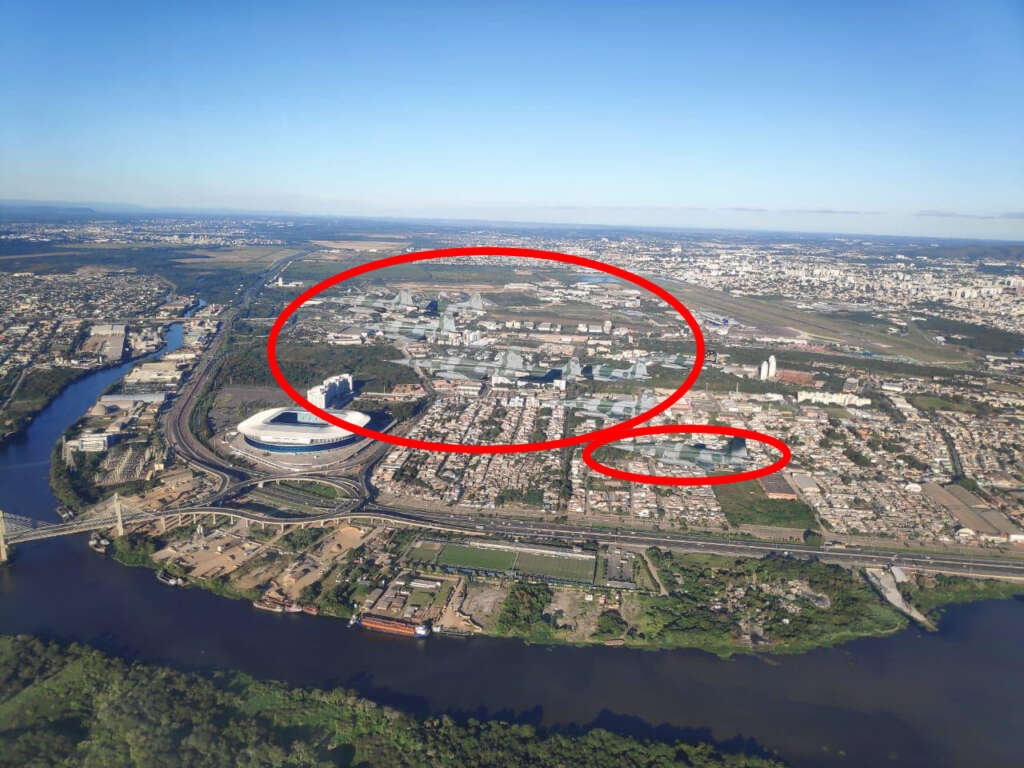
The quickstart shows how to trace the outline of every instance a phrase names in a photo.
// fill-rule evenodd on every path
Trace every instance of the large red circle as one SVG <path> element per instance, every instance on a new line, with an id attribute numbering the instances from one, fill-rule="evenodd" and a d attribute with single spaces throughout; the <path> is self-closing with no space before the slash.
<path id="1" fill-rule="evenodd" d="M 638 428 L 620 431 L 589 443 L 583 450 L 583 460 L 593 470 L 618 479 L 657 485 L 691 486 L 725 484 L 746 481 L 767 475 L 780 470 L 788 464 L 791 458 L 791 451 L 784 442 L 768 435 L 745 429 L 714 425 L 676 424 Z M 658 476 L 624 471 L 601 464 L 594 459 L 592 454 L 598 447 L 622 440 L 647 435 L 676 434 L 683 433 L 708 433 L 752 439 L 772 446 L 783 454 L 776 462 L 760 468 L 743 472 L 712 476 L 688 477 Z"/>
<path id="2" fill-rule="evenodd" d="M 521 248 L 501 247 L 467 247 L 443 249 L 398 255 L 373 261 L 351 268 L 324 280 L 308 289 L 291 302 L 277 318 L 270 332 L 267 345 L 268 363 L 275 380 L 297 404 L 328 422 L 365 437 L 395 445 L 419 449 L 453 453 L 482 454 L 521 453 L 554 449 L 584 444 L 601 435 L 613 435 L 647 421 L 666 410 L 681 399 L 697 380 L 704 360 L 705 348 L 702 332 L 690 311 L 676 298 L 655 283 L 621 268 L 596 260 L 563 253 Z M 621 423 L 585 434 L 541 442 L 518 444 L 472 445 L 426 441 L 388 434 L 349 423 L 312 404 L 291 386 L 281 371 L 276 356 L 277 339 L 287 320 L 307 301 L 328 288 L 350 279 L 382 268 L 421 261 L 474 255 L 521 257 L 560 262 L 594 269 L 630 282 L 658 296 L 680 314 L 692 331 L 695 341 L 695 361 L 692 369 L 680 387 L 667 398 L 647 411 Z"/>

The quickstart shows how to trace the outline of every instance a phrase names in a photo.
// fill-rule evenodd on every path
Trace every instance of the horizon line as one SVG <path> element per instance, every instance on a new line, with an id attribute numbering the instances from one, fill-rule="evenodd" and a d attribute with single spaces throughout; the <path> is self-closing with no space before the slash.
<path id="1" fill-rule="evenodd" d="M 567 221 L 537 221 L 509 218 L 436 217 L 390 214 L 313 213 L 288 210 L 217 207 L 164 206 L 119 202 L 53 200 L 49 199 L 0 198 L 0 212 L 5 207 L 80 208 L 91 214 L 155 214 L 178 215 L 286 217 L 313 219 L 335 219 L 419 223 L 507 225 L 536 228 L 550 227 L 604 230 L 624 229 L 657 232 L 708 232 L 811 235 L 837 237 L 883 237 L 1024 245 L 1024 239 L 1010 239 L 993 237 L 836 231 L 813 229 L 781 229 L 758 227 L 701 226 L 697 225 L 684 226 L 649 224 L 604 224 Z M 698 211 L 758 211 L 771 212 L 775 209 L 736 207 L 663 206 L 550 206 L 547 210 L 570 209 L 628 209 L 645 210 L 652 208 Z M 817 214 L 828 212 L 837 214 L 860 213 L 876 215 L 887 215 L 881 211 L 859 212 L 825 209 L 790 209 L 777 209 L 779 213 L 807 212 Z M 917 212 L 918 217 L 927 212 Z"/>

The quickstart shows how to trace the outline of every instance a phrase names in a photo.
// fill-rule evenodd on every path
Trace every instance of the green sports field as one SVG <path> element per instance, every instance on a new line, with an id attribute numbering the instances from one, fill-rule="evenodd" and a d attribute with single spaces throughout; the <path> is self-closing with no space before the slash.
<path id="1" fill-rule="evenodd" d="M 515 560 L 516 556 L 515 552 L 507 550 L 487 549 L 457 544 L 446 544 L 437 559 L 437 565 L 499 571 L 510 570 Z"/>
<path id="2" fill-rule="evenodd" d="M 569 580 L 584 583 L 593 583 L 595 561 L 593 557 L 584 559 L 520 552 L 515 568 L 522 574 L 536 576 Z"/>
<path id="3" fill-rule="evenodd" d="M 419 543 L 410 549 L 406 556 L 408 562 L 433 564 L 439 553 L 440 549 L 436 544 L 430 543 Z"/>

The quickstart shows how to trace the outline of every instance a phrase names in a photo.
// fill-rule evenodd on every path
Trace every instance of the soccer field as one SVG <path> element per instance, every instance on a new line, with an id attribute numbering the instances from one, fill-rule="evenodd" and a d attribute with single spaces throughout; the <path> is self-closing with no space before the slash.
<path id="1" fill-rule="evenodd" d="M 421 543 L 411 548 L 405 558 L 409 562 L 434 564 L 440 550 L 438 546 L 430 543 Z"/>
<path id="2" fill-rule="evenodd" d="M 595 560 L 592 556 L 585 559 L 550 555 L 545 555 L 521 552 L 516 565 L 518 571 L 522 574 L 569 580 L 588 584 L 593 582 L 595 566 Z"/>
<path id="3" fill-rule="evenodd" d="M 437 559 L 437 564 L 451 566 L 486 570 L 501 571 L 510 569 L 515 561 L 515 552 L 504 550 L 479 548 L 465 545 L 453 544 L 446 544 Z"/>

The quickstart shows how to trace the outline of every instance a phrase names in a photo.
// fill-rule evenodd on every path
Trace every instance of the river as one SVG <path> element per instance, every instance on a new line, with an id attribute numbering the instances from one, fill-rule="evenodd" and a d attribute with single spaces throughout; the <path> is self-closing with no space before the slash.
<path id="1" fill-rule="evenodd" d="M 409 640 L 349 629 L 344 622 L 301 615 L 275 615 L 201 591 L 164 587 L 147 570 L 126 568 L 87 549 L 85 535 L 22 544 L 11 567 L 0 568 L 0 633 L 30 633 L 56 639 L 82 641 L 125 657 L 191 669 L 231 668 L 300 685 L 344 685 L 376 700 L 419 713 L 447 712 L 459 717 L 498 717 L 550 727 L 597 725 L 628 733 L 715 741 L 730 750 L 768 750 L 797 765 L 817 766 L 882 764 L 920 766 L 1021 765 L 1017 724 L 1024 721 L 1024 600 L 994 601 L 951 608 L 934 634 L 911 629 L 887 638 L 872 638 L 796 656 L 723 660 L 697 651 L 647 652 L 613 648 L 543 647 L 490 638 Z M 22 438 L 0 448 L 0 506 L 7 512 L 56 521 L 48 477 L 49 452 L 62 433 L 92 405 L 98 395 L 130 369 L 129 364 L 91 374 L 69 386 L 30 426 Z M 181 327 L 171 326 L 167 350 L 181 345 Z"/>

